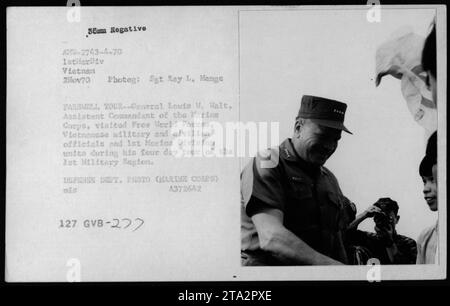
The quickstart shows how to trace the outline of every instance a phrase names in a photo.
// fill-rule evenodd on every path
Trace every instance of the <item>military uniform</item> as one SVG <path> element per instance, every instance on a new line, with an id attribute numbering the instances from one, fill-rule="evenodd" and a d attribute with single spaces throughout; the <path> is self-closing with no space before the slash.
<path id="1" fill-rule="evenodd" d="M 350 221 L 346 207 L 349 201 L 343 195 L 335 177 L 328 169 L 322 166 L 313 166 L 303 161 L 296 152 L 290 139 L 286 139 L 278 148 L 270 149 L 271 158 L 278 161 L 274 167 L 265 167 L 261 165 L 268 160 L 259 155 L 252 159 L 246 166 L 241 174 L 241 254 L 243 265 L 277 265 L 282 264 L 260 248 L 257 232 L 251 218 L 252 213 L 260 207 L 276 208 L 282 211 L 284 215 L 283 225 L 289 230 L 318 252 L 344 263 L 348 262 L 344 242 L 345 231 Z"/>

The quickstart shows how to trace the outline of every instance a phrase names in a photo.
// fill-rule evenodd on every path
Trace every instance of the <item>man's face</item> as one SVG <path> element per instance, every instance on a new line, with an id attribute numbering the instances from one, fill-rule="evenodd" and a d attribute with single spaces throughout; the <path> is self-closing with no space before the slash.
<path id="1" fill-rule="evenodd" d="M 437 164 L 434 164 L 432 168 L 432 173 L 436 186 L 437 189 L 438 176 L 437 171 Z"/>
<path id="2" fill-rule="evenodd" d="M 399 216 L 393 211 L 385 211 L 382 213 L 377 213 L 374 217 L 375 228 L 374 228 L 377 234 L 383 236 L 389 233 L 392 235 L 395 231 L 395 228 L 397 223 L 399 219 Z"/>
<path id="3" fill-rule="evenodd" d="M 337 129 L 321 126 L 309 120 L 305 120 L 304 124 L 300 125 L 297 121 L 295 128 L 295 137 L 294 146 L 299 156 L 307 162 L 317 165 L 323 165 L 326 161 L 335 151 L 341 136 L 342 131 Z"/>
<path id="4" fill-rule="evenodd" d="M 423 192 L 425 200 L 432 211 L 437 211 L 438 206 L 437 195 L 437 183 L 433 176 L 422 176 L 422 180 L 424 184 Z M 434 167 L 437 165 L 433 166 Z"/>

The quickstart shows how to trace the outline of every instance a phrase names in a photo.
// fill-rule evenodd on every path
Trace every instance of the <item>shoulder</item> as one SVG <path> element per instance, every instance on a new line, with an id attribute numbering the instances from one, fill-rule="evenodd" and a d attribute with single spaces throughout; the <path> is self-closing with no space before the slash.
<path id="1" fill-rule="evenodd" d="M 323 173 L 326 175 L 332 176 L 335 177 L 334 175 L 327 167 L 323 166 L 321 168 Z"/>
<path id="2" fill-rule="evenodd" d="M 329 169 L 324 166 L 321 167 L 322 175 L 323 175 L 329 178 L 329 179 L 337 184 L 338 182 L 337 178 L 336 177 Z"/>
<path id="3" fill-rule="evenodd" d="M 436 228 L 436 225 L 432 225 L 424 229 L 420 234 L 417 240 L 417 243 L 419 244 L 423 243 L 426 240 L 432 235 Z"/>
<path id="4" fill-rule="evenodd" d="M 244 168 L 241 173 L 241 189 L 245 190 L 249 189 L 250 190 L 254 188 L 254 184 L 261 185 L 274 184 L 272 183 L 281 181 L 282 172 L 280 169 L 280 164 L 278 158 L 278 150 L 275 148 L 270 148 L 258 152 L 255 157 L 251 158 Z"/>
<path id="5" fill-rule="evenodd" d="M 397 241 L 404 245 L 413 246 L 415 247 L 416 245 L 416 241 L 413 239 L 409 237 L 402 235 L 397 235 Z"/>
<path id="6" fill-rule="evenodd" d="M 350 245 L 355 245 L 368 247 L 372 247 L 378 243 L 379 239 L 375 233 L 370 232 L 356 229 L 356 230 L 347 231 L 347 233 Z"/>
<path id="7" fill-rule="evenodd" d="M 343 196 L 343 194 L 339 184 L 338 180 L 334 174 L 327 168 L 323 166 L 322 165 L 321 170 L 322 177 L 328 185 L 328 188 L 335 191 L 336 192 L 342 196 Z M 350 202 L 348 199 L 347 200 Z"/>
<path id="8" fill-rule="evenodd" d="M 260 177 L 265 178 L 269 178 L 280 175 L 280 160 L 279 147 L 274 147 L 269 149 L 261 150 L 257 153 L 253 160 L 253 169 Z"/>

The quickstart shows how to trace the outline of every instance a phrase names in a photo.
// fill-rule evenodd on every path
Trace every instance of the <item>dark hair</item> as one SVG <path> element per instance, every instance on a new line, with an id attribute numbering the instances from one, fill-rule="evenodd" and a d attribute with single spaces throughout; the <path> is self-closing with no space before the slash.
<path id="1" fill-rule="evenodd" d="M 432 175 L 432 168 L 436 163 L 437 165 L 437 131 L 435 131 L 429 138 L 427 142 L 426 152 L 424 157 L 421 162 L 419 168 L 419 172 L 420 176 L 425 177 L 431 177 Z"/>
<path id="2" fill-rule="evenodd" d="M 425 153 L 431 160 L 435 165 L 437 162 L 437 131 L 435 131 L 429 138 L 427 142 L 426 153 Z"/>
<path id="3" fill-rule="evenodd" d="M 430 71 L 432 76 L 436 79 L 436 29 L 434 23 L 431 31 L 427 37 L 425 41 L 422 53 L 422 67 L 424 71 Z"/>
<path id="4" fill-rule="evenodd" d="M 419 173 L 421 177 L 431 177 L 432 175 L 432 166 L 436 164 L 435 162 L 433 163 L 432 159 L 428 156 L 426 155 L 422 160 L 419 167 Z"/>
<path id="5" fill-rule="evenodd" d="M 399 209 L 398 203 L 390 198 L 380 198 L 374 205 L 378 207 L 384 212 L 394 212 L 397 216 Z"/>

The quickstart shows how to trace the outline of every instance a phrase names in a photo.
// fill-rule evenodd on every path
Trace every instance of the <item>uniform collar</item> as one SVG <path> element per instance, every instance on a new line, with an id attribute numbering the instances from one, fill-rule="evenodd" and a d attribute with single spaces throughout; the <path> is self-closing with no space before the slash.
<path id="1" fill-rule="evenodd" d="M 280 146 L 280 157 L 290 162 L 294 162 L 307 172 L 313 175 L 317 175 L 321 173 L 326 173 L 323 167 L 314 165 L 303 160 L 298 154 L 293 145 L 292 140 L 291 138 L 288 138 L 282 142 Z"/>

